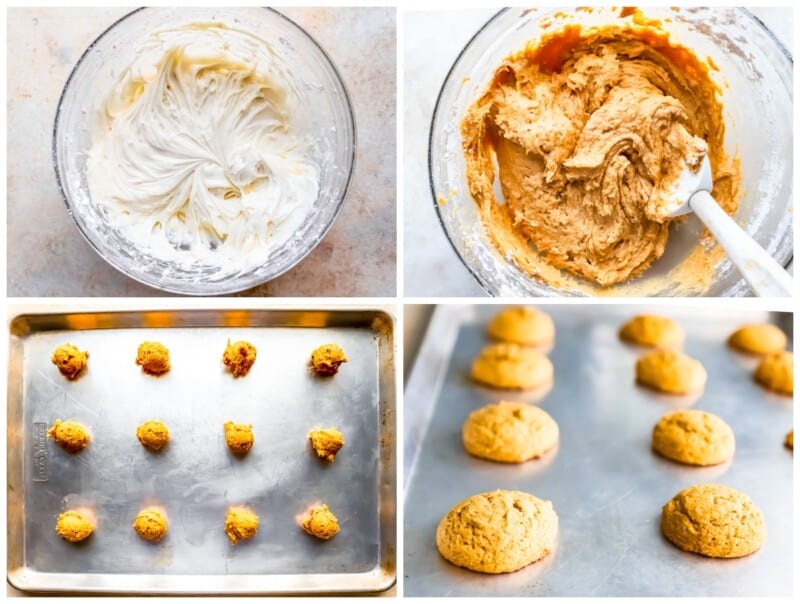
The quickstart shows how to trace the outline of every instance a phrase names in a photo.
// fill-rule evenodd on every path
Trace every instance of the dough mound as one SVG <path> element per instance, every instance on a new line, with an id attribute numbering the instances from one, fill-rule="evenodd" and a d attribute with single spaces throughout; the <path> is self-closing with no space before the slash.
<path id="1" fill-rule="evenodd" d="M 327 540 L 335 536 L 340 531 L 337 517 L 328 509 L 327 505 L 323 504 L 311 508 L 306 514 L 301 522 L 301 526 L 306 533 L 320 539 Z"/>
<path id="2" fill-rule="evenodd" d="M 765 356 L 755 371 L 754 378 L 756 382 L 769 389 L 779 393 L 793 395 L 793 353 L 785 351 Z"/>
<path id="3" fill-rule="evenodd" d="M 141 444 L 148 449 L 155 451 L 159 451 L 168 443 L 170 436 L 169 430 L 163 422 L 155 420 L 150 420 L 138 426 L 136 435 Z"/>
<path id="4" fill-rule="evenodd" d="M 246 375 L 256 361 L 256 348 L 250 343 L 246 341 L 238 341 L 232 344 L 229 339 L 223 355 L 223 362 L 229 369 L 234 377 L 241 377 Z"/>
<path id="5" fill-rule="evenodd" d="M 57 419 L 47 433 L 48 438 L 53 438 L 55 442 L 65 450 L 71 453 L 75 453 L 80 451 L 88 445 L 90 438 L 89 433 L 83 425 L 77 422 L 69 420 L 62 423 L 60 419 Z"/>
<path id="6" fill-rule="evenodd" d="M 171 368 L 169 355 L 169 351 L 164 345 L 159 342 L 146 341 L 139 345 L 137 355 L 136 364 L 142 366 L 144 372 L 149 375 L 158 376 L 167 373 Z"/>
<path id="7" fill-rule="evenodd" d="M 733 348 L 741 352 L 757 355 L 761 355 L 773 353 L 779 353 L 785 349 L 787 342 L 786 335 L 777 327 L 771 324 L 750 324 L 742 327 L 736 331 L 729 337 L 728 344 Z"/>
<path id="8" fill-rule="evenodd" d="M 555 326 L 549 315 L 531 307 L 509 307 L 497 314 L 488 325 L 489 336 L 497 340 L 532 346 L 543 346 L 551 344 L 555 337 Z"/>
<path id="9" fill-rule="evenodd" d="M 652 438 L 652 448 L 661 455 L 671 460 L 694 466 L 706 466 L 719 464 L 728 460 L 733 456 L 735 448 L 735 440 L 733 431 L 721 418 L 708 412 L 697 410 L 680 410 L 665 414 L 654 427 Z"/>
<path id="10" fill-rule="evenodd" d="M 259 523 L 259 517 L 254 513 L 248 509 L 239 507 L 233 507 L 229 509 L 225 522 L 225 531 L 229 538 L 231 543 L 234 545 L 240 541 L 249 539 L 255 536 L 257 532 Z"/>
<path id="11" fill-rule="evenodd" d="M 747 495 L 730 487 L 710 484 L 702 484 L 687 488 L 673 497 L 662 509 L 661 529 L 665 537 L 680 549 L 716 558 L 734 558 L 749 555 L 761 547 L 765 538 L 765 521 L 761 512 Z"/>
<path id="12" fill-rule="evenodd" d="M 61 374 L 69 380 L 75 380 L 88 364 L 89 353 L 85 351 L 81 351 L 72 344 L 64 344 L 56 348 L 53 353 L 51 359 L 52 363 L 56 365 Z"/>
<path id="13" fill-rule="evenodd" d="M 785 438 L 785 446 L 788 448 L 793 450 L 793 430 L 790 430 L 787 434 Z"/>
<path id="14" fill-rule="evenodd" d="M 327 377 L 335 375 L 338 371 L 341 364 L 348 361 L 343 350 L 337 344 L 325 344 L 315 349 L 311 355 L 311 366 L 318 375 Z"/>
<path id="15" fill-rule="evenodd" d="M 707 379 L 707 373 L 700 362 L 680 352 L 659 349 L 646 354 L 639 359 L 636 364 L 636 378 L 639 383 L 652 389 L 671 394 L 686 394 L 698 392 L 703 389 Z"/>
<path id="16" fill-rule="evenodd" d="M 252 430 L 252 425 L 235 423 L 228 420 L 224 425 L 226 444 L 233 453 L 242 455 L 247 453 L 252 447 L 254 443 L 254 436 Z"/>
<path id="17" fill-rule="evenodd" d="M 542 500 L 524 492 L 499 490 L 475 495 L 461 502 L 451 509 L 439 524 L 436 533 L 436 544 L 441 555 L 455 565 L 479 572 L 494 574 L 513 572 L 543 558 L 554 549 L 558 527 L 558 519 L 550 501 Z"/>
<path id="18" fill-rule="evenodd" d="M 553 379 L 553 367 L 547 356 L 537 350 L 510 343 L 497 343 L 485 347 L 473 362 L 471 371 L 471 375 L 474 380 L 488 386 L 503 389 L 533 389 L 545 385 Z"/>
<path id="19" fill-rule="evenodd" d="M 312 447 L 318 457 L 329 462 L 333 462 L 337 453 L 344 445 L 343 435 L 337 428 L 331 428 L 325 429 L 319 428 L 309 431 L 309 439 Z"/>
<path id="20" fill-rule="evenodd" d="M 670 44 L 665 33 L 636 26 L 608 26 L 564 29 L 547 34 L 502 61 L 484 93 L 468 108 L 461 125 L 468 186 L 486 230 L 500 253 L 534 278 L 560 282 L 551 267 L 564 270 L 605 287 L 628 280 L 644 271 L 664 253 L 669 233 L 670 197 L 684 164 L 695 170 L 707 154 L 713 169 L 714 197 L 729 214 L 736 210 L 740 176 L 737 166 L 725 155 L 723 109 L 707 66 L 688 49 Z M 497 177 L 506 203 L 499 203 L 493 189 Z"/>
<path id="21" fill-rule="evenodd" d="M 60 537 L 67 541 L 75 543 L 80 542 L 86 539 L 93 533 L 94 527 L 91 521 L 77 511 L 73 510 L 68 510 L 58 516 L 55 530 Z"/>
<path id="22" fill-rule="evenodd" d="M 641 315 L 635 317 L 621 327 L 619 334 L 620 338 L 624 341 L 643 346 L 669 348 L 677 348 L 683 343 L 684 333 L 680 325 L 671 319 L 654 315 Z"/>
<path id="23" fill-rule="evenodd" d="M 462 433 L 463 444 L 467 452 L 474 456 L 500 462 L 517 463 L 540 457 L 547 451 L 556 446 L 559 436 L 558 425 L 546 412 L 537 407 L 522 403 L 501 401 L 484 407 L 471 413 L 463 426 Z"/>
<path id="24" fill-rule="evenodd" d="M 154 542 L 161 540 L 167 534 L 168 526 L 166 519 L 162 513 L 155 509 L 146 509 L 139 512 L 132 527 L 143 540 Z"/>

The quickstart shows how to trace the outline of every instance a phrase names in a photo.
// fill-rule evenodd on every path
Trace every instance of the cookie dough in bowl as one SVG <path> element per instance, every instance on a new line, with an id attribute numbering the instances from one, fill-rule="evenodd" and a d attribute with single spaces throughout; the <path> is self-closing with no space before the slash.
<path id="1" fill-rule="evenodd" d="M 69 79 L 59 105 L 54 136 L 54 155 L 59 182 L 71 213 L 83 234 L 103 257 L 126 274 L 152 286 L 179 293 L 218 294 L 240 290 L 278 276 L 300 261 L 321 239 L 338 212 L 349 183 L 354 153 L 354 123 L 347 93 L 332 61 L 307 33 L 279 13 L 266 9 L 156 8 L 137 10 L 110 27 L 84 54 Z"/>
<path id="2" fill-rule="evenodd" d="M 739 9 L 648 9 L 525 10 L 513 8 L 499 13 L 471 40 L 452 69 L 441 91 L 431 130 L 430 167 L 437 212 L 456 251 L 480 283 L 494 295 L 744 295 L 750 291 L 696 218 L 670 220 L 666 211 L 679 172 L 706 154 L 711 161 L 717 201 L 783 264 L 791 258 L 791 161 L 765 159 L 773 154 L 772 139 L 790 156 L 791 138 L 779 125 L 791 116 L 791 62 L 787 53 L 751 14 Z M 765 128 L 756 127 L 751 117 L 765 112 Z M 751 138 L 761 153 L 752 153 Z"/>

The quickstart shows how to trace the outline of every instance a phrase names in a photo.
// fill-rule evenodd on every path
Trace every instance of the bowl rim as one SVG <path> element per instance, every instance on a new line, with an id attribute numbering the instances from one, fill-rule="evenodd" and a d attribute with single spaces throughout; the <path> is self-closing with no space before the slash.
<path id="1" fill-rule="evenodd" d="M 340 213 L 352 185 L 357 156 L 357 128 L 351 95 L 337 66 L 322 46 L 308 31 L 286 15 L 272 7 L 259 7 L 264 10 L 286 21 L 305 37 L 319 51 L 342 91 L 350 135 L 352 142 L 346 179 L 332 216 L 321 232 L 317 243 L 306 250 L 284 269 L 268 278 L 247 284 L 216 288 L 212 291 L 201 292 L 170 285 L 158 285 L 148 281 L 107 257 L 99 248 L 76 218 L 65 187 L 62 181 L 57 145 L 62 107 L 66 93 L 72 83 L 78 69 L 97 44 L 116 27 L 134 15 L 144 11 L 158 10 L 169 7 L 139 7 L 127 13 L 112 23 L 89 44 L 75 63 L 60 93 L 53 122 L 51 146 L 51 160 L 55 173 L 57 186 L 68 213 L 81 235 L 99 257 L 115 269 L 130 279 L 155 290 L 175 294 L 200 297 L 224 295 L 246 291 L 278 278 L 298 265 L 319 245 L 335 222 Z"/>
<path id="2" fill-rule="evenodd" d="M 488 27 L 503 15 L 513 8 L 505 7 L 496 12 L 472 35 L 459 52 L 447 72 L 437 95 L 429 126 L 427 158 L 428 168 L 428 182 L 431 194 L 431 199 L 440 226 L 444 232 L 450 246 L 458 258 L 478 284 L 491 297 L 507 297 L 502 294 L 493 290 L 486 280 L 468 263 L 458 248 L 443 219 L 441 207 L 437 200 L 437 195 L 433 172 L 433 146 L 434 130 L 440 111 L 442 98 L 446 88 L 450 84 L 453 73 L 461 62 L 465 53 Z M 754 14 L 746 7 L 730 7 L 751 19 L 764 31 L 793 67 L 793 55 L 765 23 Z M 792 245 L 788 259 L 783 266 L 787 270 L 793 264 L 794 249 Z M 559 296 L 566 295 L 560 291 L 552 294 L 545 294 L 532 297 Z M 735 288 L 745 280 L 740 275 L 740 280 L 731 287 Z M 521 294 L 514 292 L 517 296 Z"/>

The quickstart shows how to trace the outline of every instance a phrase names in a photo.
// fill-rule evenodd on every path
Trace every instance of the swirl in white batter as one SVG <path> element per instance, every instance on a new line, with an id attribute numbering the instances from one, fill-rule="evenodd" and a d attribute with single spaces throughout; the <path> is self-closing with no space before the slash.
<path id="1" fill-rule="evenodd" d="M 290 75 L 286 73 L 269 43 L 251 34 L 219 24 L 194 24 L 152 34 L 137 53 L 135 62 L 126 69 L 103 104 L 87 163 L 87 177 L 93 200 L 106 209 L 110 221 L 133 245 L 157 258 L 182 265 L 203 264 L 241 272 L 259 266 L 300 227 L 316 199 L 319 187 L 318 168 L 313 159 L 313 144 L 296 128 L 302 109 Z"/>

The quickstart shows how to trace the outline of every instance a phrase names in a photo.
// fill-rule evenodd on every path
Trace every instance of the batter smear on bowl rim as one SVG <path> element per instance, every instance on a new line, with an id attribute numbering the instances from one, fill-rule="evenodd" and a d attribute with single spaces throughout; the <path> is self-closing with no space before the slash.
<path id="1" fill-rule="evenodd" d="M 652 22 L 645 25 L 635 18 L 634 23 L 591 27 L 568 25 L 533 42 L 501 63 L 484 93 L 469 107 L 461 124 L 468 186 L 491 241 L 501 253 L 534 278 L 549 280 L 554 272 L 542 268 L 543 262 L 605 288 L 639 276 L 664 253 L 669 234 L 668 197 L 685 165 L 694 170 L 708 154 L 714 178 L 714 197 L 729 214 L 737 211 L 740 176 L 737 160 L 728 157 L 724 149 L 724 126 L 718 88 L 709 75 L 709 67 L 690 50 L 671 42 Z M 497 176 L 505 201 L 499 201 L 492 190 Z"/>
<path id="2" fill-rule="evenodd" d="M 295 79 L 268 42 L 252 34 L 217 23 L 194 23 L 152 33 L 137 50 L 135 59 L 121 74 L 101 105 L 87 165 L 87 179 L 93 199 L 103 208 L 111 224 L 131 243 L 160 260 L 184 265 L 201 264 L 245 271 L 264 264 L 272 252 L 285 245 L 303 223 L 318 196 L 319 174 L 313 141 L 302 133 L 304 110 L 295 86 Z"/>

